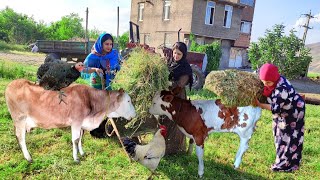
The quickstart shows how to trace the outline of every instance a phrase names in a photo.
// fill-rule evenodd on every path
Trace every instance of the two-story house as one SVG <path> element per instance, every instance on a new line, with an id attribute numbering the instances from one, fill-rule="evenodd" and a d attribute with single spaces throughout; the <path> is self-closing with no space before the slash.
<path id="1" fill-rule="evenodd" d="M 154 47 L 164 44 L 165 46 L 170 47 L 178 40 L 178 30 L 182 28 L 180 32 L 180 41 L 184 41 L 190 47 L 189 39 L 191 33 L 195 35 L 196 42 L 199 44 L 208 44 L 217 41 L 221 43 L 222 53 L 220 68 L 239 67 L 248 65 L 247 58 L 247 48 L 249 47 L 254 10 L 255 4 L 255 0 L 131 0 L 131 13 L 130 20 L 140 26 L 140 32 L 141 42 Z"/>

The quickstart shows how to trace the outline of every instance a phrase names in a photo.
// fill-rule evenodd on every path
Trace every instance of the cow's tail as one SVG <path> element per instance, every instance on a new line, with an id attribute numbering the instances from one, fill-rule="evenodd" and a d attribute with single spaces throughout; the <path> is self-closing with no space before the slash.
<path id="1" fill-rule="evenodd" d="M 131 157 L 134 157 L 135 155 L 135 150 L 137 143 L 133 141 L 133 140 L 127 137 L 125 137 L 122 141 L 126 151 Z"/>

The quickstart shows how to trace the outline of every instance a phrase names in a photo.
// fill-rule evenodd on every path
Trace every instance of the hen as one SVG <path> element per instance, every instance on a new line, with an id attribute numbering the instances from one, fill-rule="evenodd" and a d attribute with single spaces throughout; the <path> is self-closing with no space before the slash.
<path id="1" fill-rule="evenodd" d="M 59 91 L 59 94 L 60 102 L 64 100 L 62 100 L 62 95 L 64 95 L 65 96 L 61 90 L 61 89 L 66 87 L 68 86 L 80 77 L 81 73 L 79 73 L 83 70 L 84 66 L 82 62 L 77 63 L 74 65 L 71 64 L 60 60 L 55 60 L 43 64 L 38 68 L 37 75 L 38 81 L 40 86 L 47 90 L 50 90 Z"/>
<path id="2" fill-rule="evenodd" d="M 152 176 L 158 165 L 162 157 L 164 156 L 166 147 L 165 145 L 165 141 L 164 137 L 166 136 L 167 132 L 166 126 L 160 125 L 160 129 L 156 132 L 152 140 L 146 145 L 138 145 L 137 143 L 130 139 L 126 137 L 123 141 L 123 145 L 124 145 L 127 152 L 130 156 L 134 160 L 138 162 L 149 169 L 152 173 L 151 176 Z"/>

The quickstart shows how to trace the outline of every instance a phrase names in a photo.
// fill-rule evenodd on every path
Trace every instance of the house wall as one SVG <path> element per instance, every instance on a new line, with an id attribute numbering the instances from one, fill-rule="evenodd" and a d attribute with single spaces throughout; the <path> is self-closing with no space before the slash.
<path id="1" fill-rule="evenodd" d="M 207 0 L 171 0 L 170 15 L 170 20 L 164 20 L 163 15 L 164 0 L 149 0 L 150 3 L 144 0 L 132 0 L 131 5 L 131 13 L 130 20 L 140 26 L 140 42 L 144 44 L 144 35 L 149 35 L 149 41 L 148 45 L 152 47 L 157 47 L 165 42 L 165 34 L 171 47 L 178 39 L 178 30 L 182 28 L 180 35 L 180 41 L 189 40 L 191 31 L 195 35 L 196 39 L 205 44 L 209 44 L 215 41 L 221 42 L 222 54 L 220 68 L 224 69 L 229 67 L 229 61 L 232 48 L 236 48 L 236 52 L 241 52 L 245 61 L 243 64 L 247 64 L 246 48 L 249 46 L 251 34 L 240 33 L 241 20 L 252 22 L 253 19 L 254 7 L 247 6 L 239 3 L 241 0 L 212 0 L 216 3 L 215 10 L 214 25 L 206 25 L 205 22 Z M 233 7 L 231 28 L 227 28 L 223 27 L 225 5 L 232 5 Z M 143 2 L 144 5 L 143 21 L 138 21 L 138 4 Z M 159 52 L 160 50 L 155 49 Z"/>
<path id="2" fill-rule="evenodd" d="M 236 40 L 239 36 L 239 29 L 241 21 L 241 16 L 242 8 L 237 6 L 233 6 L 232 20 L 231 27 L 229 28 L 223 27 L 224 16 L 225 6 L 228 3 L 222 3 L 218 1 L 216 1 L 214 17 L 214 21 L 213 25 L 206 25 L 205 22 L 206 11 L 207 1 L 206 1 L 201 0 L 194 4 L 193 11 L 194 16 L 192 18 L 192 22 L 191 29 L 194 34 L 222 39 Z"/>
<path id="3" fill-rule="evenodd" d="M 138 2 L 145 2 L 145 0 L 132 0 L 131 7 L 131 13 L 130 20 L 140 26 L 140 33 L 141 43 L 143 43 L 143 37 L 145 33 L 150 34 L 150 41 L 149 46 L 156 47 L 164 43 L 165 39 L 165 33 L 169 34 L 168 35 L 169 41 L 172 46 L 178 39 L 178 29 L 182 28 L 180 37 L 180 41 L 183 41 L 184 35 L 185 33 L 189 34 L 191 30 L 191 23 L 193 4 L 193 0 L 172 0 L 170 10 L 170 20 L 163 20 L 163 12 L 164 0 L 150 0 L 154 4 L 152 5 L 149 3 L 145 3 L 144 10 L 144 18 L 142 22 L 138 20 Z"/>

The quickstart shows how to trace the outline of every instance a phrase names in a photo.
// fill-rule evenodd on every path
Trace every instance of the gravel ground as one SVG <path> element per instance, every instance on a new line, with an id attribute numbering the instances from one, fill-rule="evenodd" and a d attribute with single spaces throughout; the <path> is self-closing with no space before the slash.
<path id="1" fill-rule="evenodd" d="M 46 55 L 45 54 L 21 53 L 16 53 L 0 52 L 0 59 L 7 60 L 24 63 L 25 64 L 38 66 L 43 63 Z M 296 90 L 300 93 L 306 93 L 319 94 L 320 96 L 320 79 L 315 80 L 305 79 L 295 79 L 297 80 L 292 80 L 290 81 Z"/>

